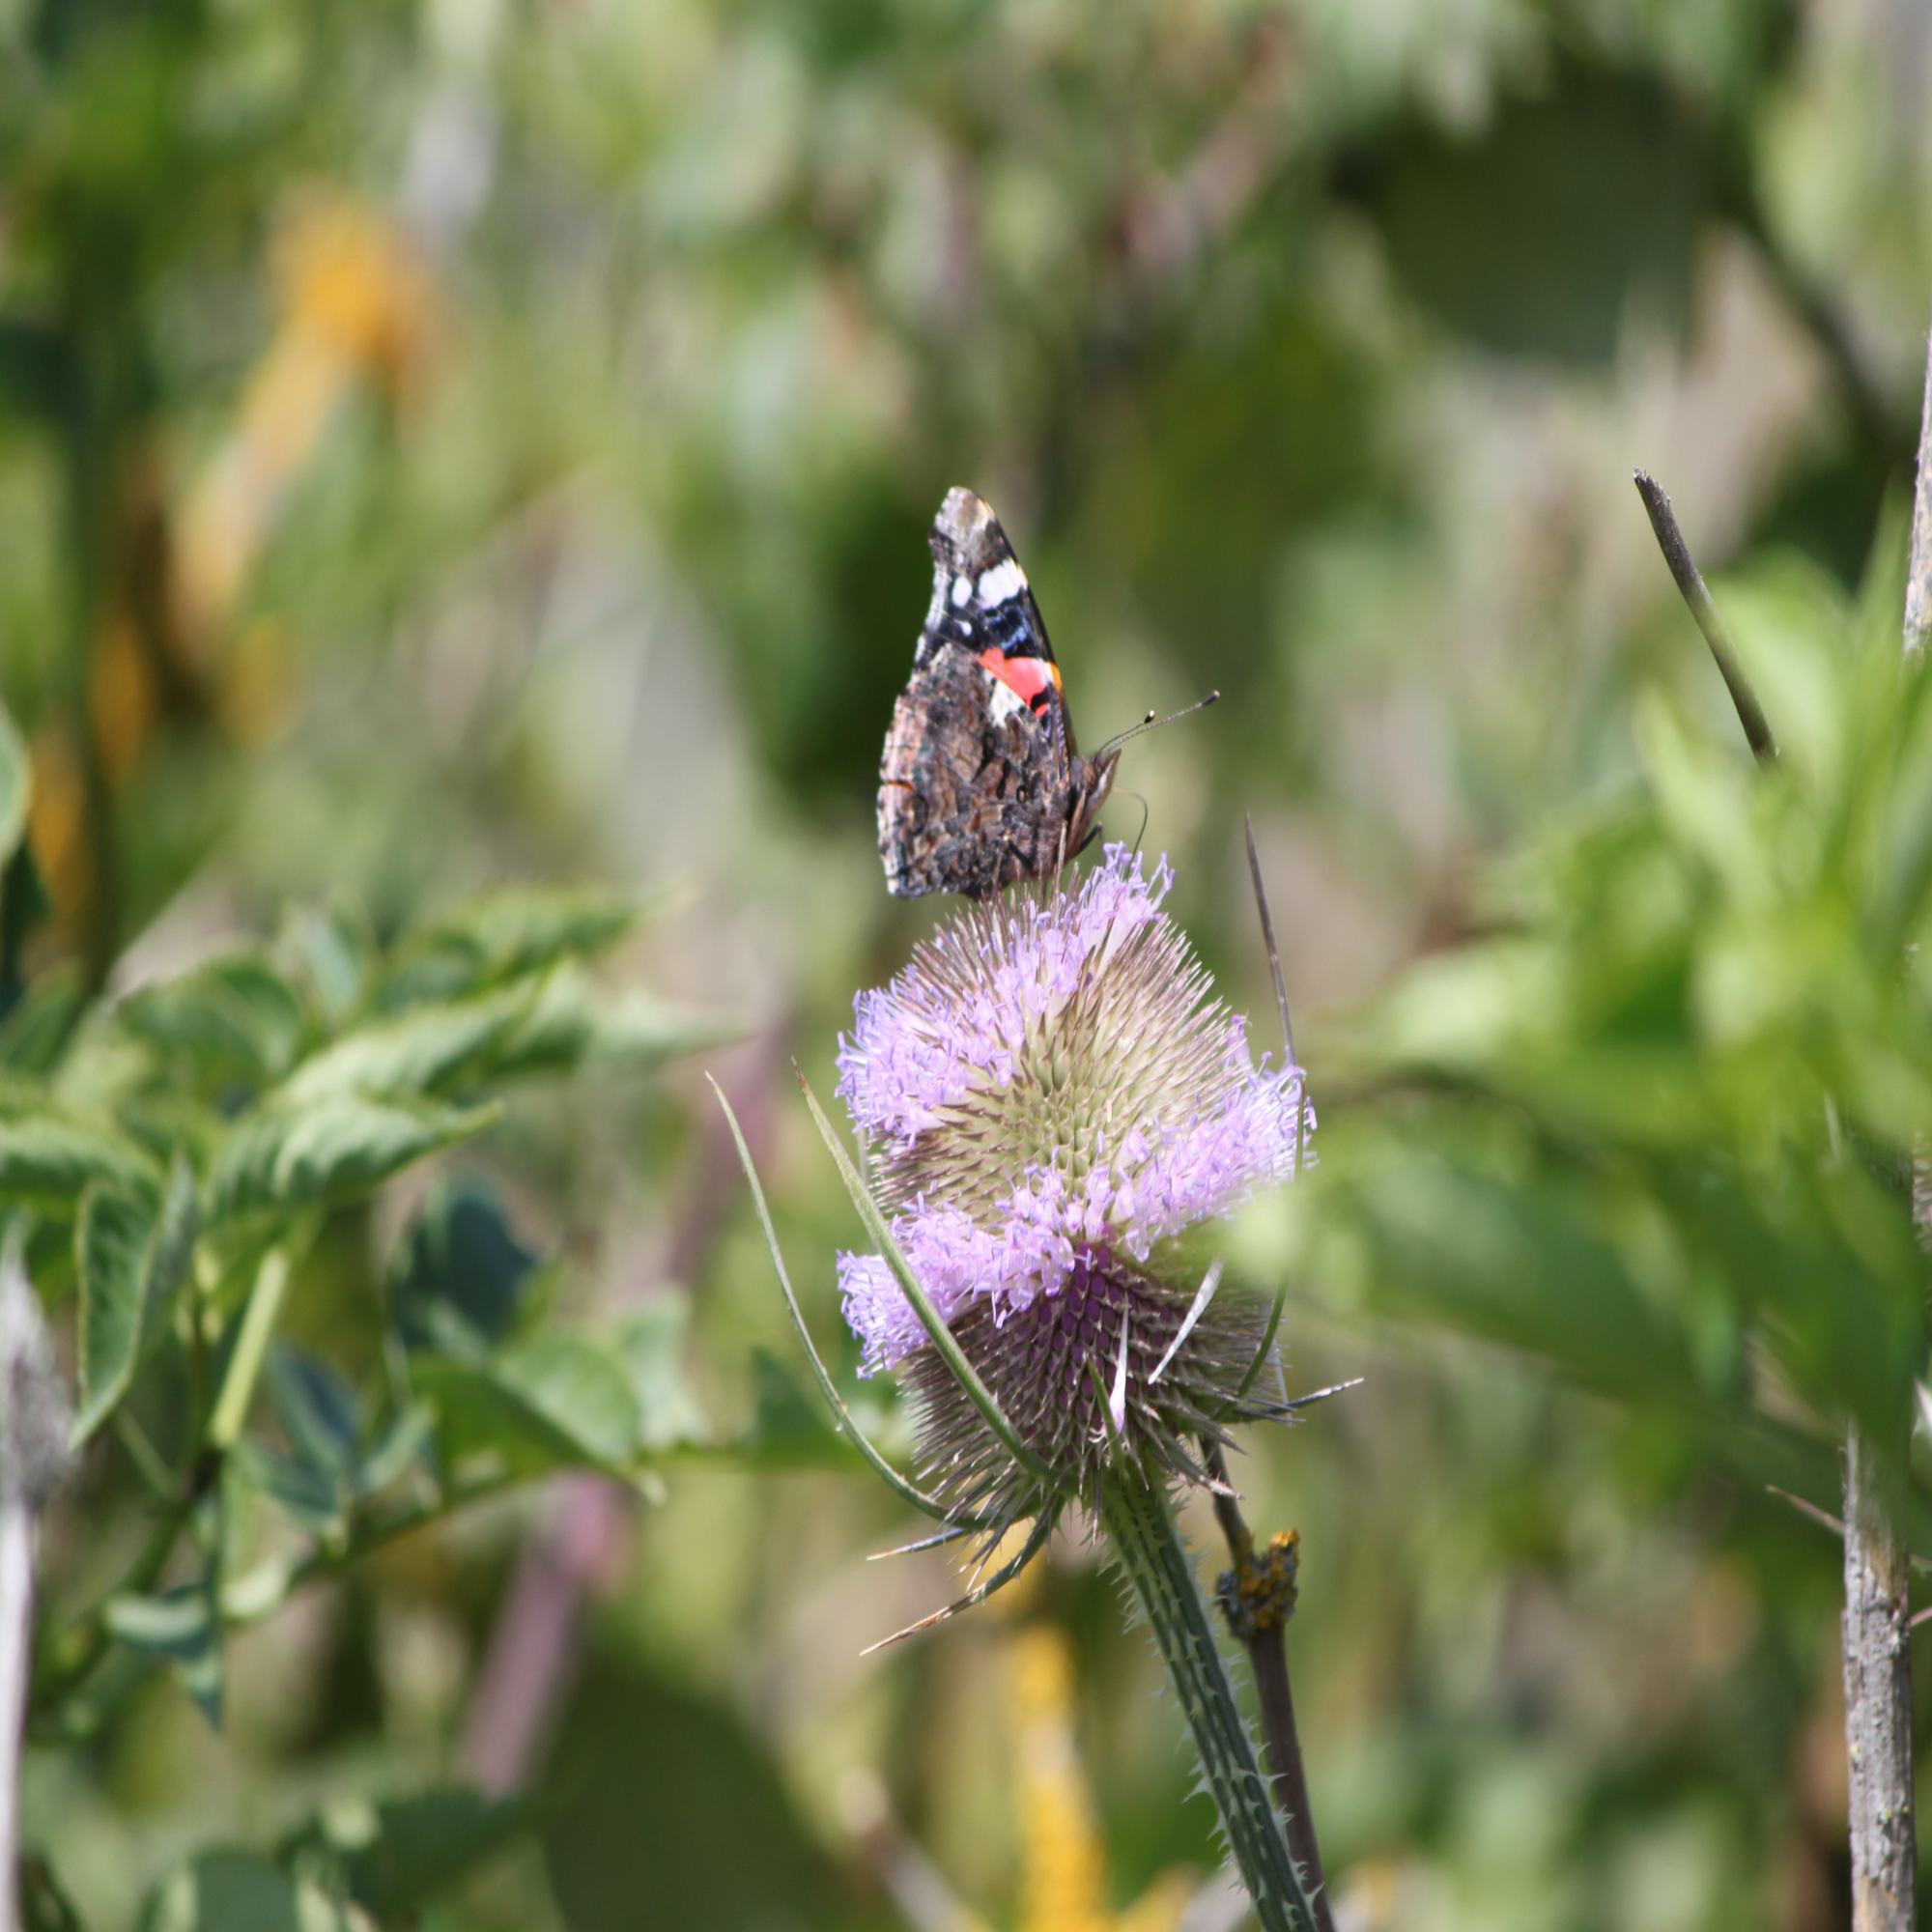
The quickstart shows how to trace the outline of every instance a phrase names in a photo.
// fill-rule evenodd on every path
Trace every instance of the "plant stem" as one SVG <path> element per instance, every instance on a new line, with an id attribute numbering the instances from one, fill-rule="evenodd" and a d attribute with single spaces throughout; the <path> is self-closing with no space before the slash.
<path id="1" fill-rule="evenodd" d="M 1911 1932 L 1915 1912 L 1915 1840 L 1908 1558 L 1883 1504 L 1871 1452 L 1856 1423 L 1848 1430 L 1845 1457 L 1844 1615 L 1843 1635 L 1854 1932 Z"/>
<path id="2" fill-rule="evenodd" d="M 1854 1932 L 1910 1932 L 1915 1920 L 1916 1856 L 1908 1556 L 1879 1481 L 1881 1467 L 1856 1423 L 1848 1430 L 1845 1455 L 1844 1566 L 1846 1598 L 1843 1631 Z M 1903 648 L 1909 657 L 1921 651 L 1932 629 L 1932 346 L 1928 355 L 1903 620 Z M 1923 1154 L 1915 1161 L 1915 1208 L 1922 1193 Z"/>
<path id="3" fill-rule="evenodd" d="M 1309 1885 L 1318 1932 L 1332 1932 L 1333 1922 L 1298 1734 L 1286 1650 L 1286 1612 L 1257 1621 L 1249 1634 L 1237 1635 L 1248 1655 L 1255 1683 L 1264 1747 L 1291 1856 Z M 1228 1543 L 1236 1579 L 1254 1573 L 1254 1539 L 1228 1483 L 1226 1458 L 1219 1444 L 1204 1443 L 1208 1470 L 1225 1488 L 1211 1492 L 1214 1514 Z"/>
<path id="4" fill-rule="evenodd" d="M 1107 1474 L 1100 1502 L 1100 1520 L 1146 1615 L 1189 1725 L 1205 1782 L 1217 1806 L 1231 1849 L 1264 1932 L 1316 1932 L 1320 1923 L 1314 1902 L 1291 1857 L 1247 1729 L 1162 1489 L 1123 1457 Z"/>
<path id="5" fill-rule="evenodd" d="M 261 1263 L 242 1316 L 241 1327 L 207 1431 L 208 1445 L 221 1451 L 230 1448 L 240 1436 L 286 1291 L 290 1274 L 290 1259 L 284 1247 L 279 1244 L 270 1249 Z"/>

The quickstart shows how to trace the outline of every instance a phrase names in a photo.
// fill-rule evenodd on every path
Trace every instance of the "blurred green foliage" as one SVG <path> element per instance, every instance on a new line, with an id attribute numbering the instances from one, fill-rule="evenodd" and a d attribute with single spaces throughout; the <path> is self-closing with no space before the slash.
<path id="1" fill-rule="evenodd" d="M 1415 967 L 1357 1018 L 1345 1079 L 1380 1094 L 1374 1108 L 1342 1108 L 1317 1184 L 1270 1206 L 1277 1227 L 1251 1230 L 1255 1261 L 1549 1357 L 1580 1385 L 1699 1419 L 1737 1463 L 1835 1508 L 1834 1443 L 1854 1421 L 1902 1468 L 1926 1359 L 1922 1254 L 1911 1214 L 1914 1150 L 1932 1100 L 1932 1037 L 1920 961 L 1932 877 L 1926 837 L 1932 749 L 1922 666 L 1900 653 L 1901 577 L 1882 566 L 1855 611 L 1813 572 L 1784 568 L 1733 587 L 1754 676 L 1781 727 L 1779 757 L 1762 769 L 1654 694 L 1636 715 L 1641 778 L 1534 838 L 1495 878 L 1484 936 Z"/>
<path id="2" fill-rule="evenodd" d="M 859 1236 L 791 1095 L 792 1052 L 821 1090 L 854 987 L 881 980 L 934 914 L 884 899 L 869 829 L 878 746 L 926 597 L 925 521 L 955 481 L 996 502 L 1037 585 L 1085 741 L 1217 685 L 1231 701 L 1127 753 L 1184 918 L 1228 988 L 1265 1011 L 1239 821 L 1254 812 L 1321 1124 L 1320 1183 L 1241 1238 L 1296 1265 L 1283 1332 L 1295 1386 L 1369 1378 L 1247 1459 L 1250 1518 L 1303 1532 L 1293 1656 L 1325 1852 L 1358 1924 L 1410 1928 L 1835 1926 L 1844 1893 L 1833 1542 L 1762 1486 L 1827 1498 L 1841 1417 L 1904 1428 L 1923 1342 L 1897 1182 L 1927 1076 L 1918 984 L 1923 702 L 1889 663 L 1897 546 L 1881 509 L 1907 479 L 1922 357 L 1932 172 L 1923 22 L 1906 0 L 1492 0 L 1096 9 L 1069 0 L 596 0 L 585 6 L 0 0 L 0 691 L 24 746 L 0 745 L 0 1158 L 92 1432 L 46 1530 L 43 1718 L 25 1767 L 34 1923 L 557 1925 L 696 1921 L 730 1927 L 919 1924 L 906 1858 L 986 1922 L 1044 1932 L 1020 1864 L 1001 1624 L 984 1618 L 860 1665 L 861 1646 L 957 1593 L 943 1554 L 860 1563 L 915 1532 L 805 1403 L 763 1243 L 696 1069 L 664 1064 L 689 1012 L 730 1013 L 751 1037 L 704 1055 L 747 1126 L 814 1329 L 877 1439 L 904 1446 L 889 1387 L 853 1383 L 825 1258 Z M 1076 1545 L 1030 1614 L 1068 1633 L 1115 1904 L 1215 1856 L 1143 1650 Z M 1639 461 L 1669 484 L 1787 748 L 1779 773 L 1754 775 L 1627 485 Z M 291 1263 L 241 1425 L 152 1577 L 137 1577 L 192 1464 L 191 1335 L 204 1333 L 206 1423 L 277 1251 Z M 573 1606 L 538 1722 L 510 1749 L 532 1599 Z M 618 1470 L 610 1519 L 569 1479 L 440 1517 L 468 1482 Z M 511 1769 L 527 1811 L 454 1794 Z M 685 890 L 620 936 L 636 887 Z"/>

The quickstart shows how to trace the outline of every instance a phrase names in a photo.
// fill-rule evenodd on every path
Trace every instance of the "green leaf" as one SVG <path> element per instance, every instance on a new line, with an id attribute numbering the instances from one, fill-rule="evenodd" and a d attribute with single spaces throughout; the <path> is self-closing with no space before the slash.
<path id="1" fill-rule="evenodd" d="M 753 1350 L 753 1412 L 749 1429 L 737 1447 L 760 1462 L 785 1466 L 804 1464 L 837 1464 L 848 1461 L 839 1431 L 835 1428 L 790 1369 L 769 1350 L 761 1347 Z M 944 1511 L 934 1506 L 923 1511 L 939 1520 L 946 1520 Z"/>
<path id="2" fill-rule="evenodd" d="M 1634 308 L 1660 326 L 1680 329 L 1688 310 L 1695 243 L 1718 188 L 1707 126 L 1653 75 L 1575 62 L 1526 98 L 1504 95 L 1452 134 L 1390 128 L 1362 163 L 1353 189 L 1367 199 L 1393 273 L 1435 318 L 1478 346 L 1512 357 L 1576 365 L 1609 364 L 1618 351 L 1620 319 Z"/>
<path id="3" fill-rule="evenodd" d="M 166 1326 L 178 1292 L 187 1278 L 199 1226 L 195 1179 L 185 1160 L 177 1158 L 158 1207 L 98 1182 L 83 1196 L 76 1234 L 80 1288 L 79 1368 L 81 1406 L 75 1426 L 75 1441 L 88 1439 L 120 1400 Z"/>
<path id="4" fill-rule="evenodd" d="M 83 1932 L 81 1920 L 58 1881 L 45 1856 L 30 1847 L 21 1854 L 18 1869 L 22 1932 Z"/>
<path id="5" fill-rule="evenodd" d="M 23 955 L 31 936 L 45 923 L 51 911 L 51 902 L 29 845 L 23 839 L 0 869 L 0 1011 L 9 1011 L 21 996 L 25 985 Z"/>
<path id="6" fill-rule="evenodd" d="M 64 1214 L 74 1210 L 88 1187 L 100 1183 L 130 1194 L 152 1197 L 159 1192 L 162 1169 L 137 1144 L 113 1125 L 68 1108 L 34 1083 L 9 1083 L 0 1093 L 0 1200 Z"/>
<path id="7" fill-rule="evenodd" d="M 593 890 L 531 888 L 494 893 L 456 909 L 412 933 L 398 948 L 396 959 L 376 988 L 373 1002 L 380 1009 L 392 1010 L 427 1000 L 459 998 L 542 970 L 567 958 L 585 958 L 609 947 L 632 928 L 646 908 L 636 898 Z"/>
<path id="8" fill-rule="evenodd" d="M 366 1456 L 361 1459 L 354 1474 L 354 1487 L 357 1497 L 368 1498 L 378 1494 L 401 1478 L 421 1457 L 434 1433 L 434 1415 L 421 1404 L 410 1403 L 381 1430 Z"/>
<path id="9" fill-rule="evenodd" d="M 220 1848 L 198 1855 L 164 1880 L 150 1897 L 140 1920 L 141 1932 L 373 1932 L 369 1920 L 349 1907 L 331 1900 L 318 1886 L 292 1876 L 257 1853 Z"/>
<path id="10" fill-rule="evenodd" d="M 208 1088 L 238 1081 L 259 1091 L 281 1077 L 295 1062 L 309 1025 L 307 1011 L 271 953 L 260 948 L 238 951 L 208 961 L 169 980 L 142 988 L 122 1002 L 116 1013 L 123 1028 L 162 1053 Z"/>
<path id="11" fill-rule="evenodd" d="M 530 989 L 521 988 L 465 1003 L 416 1007 L 404 1013 L 369 1023 L 343 1036 L 300 1065 L 273 1098 L 276 1106 L 300 1107 L 355 1095 L 429 1096 L 473 1086 L 496 1070 L 498 1047 L 511 1038 L 526 1019 L 534 999 Z"/>
<path id="12" fill-rule="evenodd" d="M 541 1336 L 479 1364 L 419 1355 L 411 1367 L 417 1390 L 436 1408 L 440 1451 L 452 1464 L 481 1454 L 498 1457 L 512 1469 L 528 1475 L 558 1467 L 592 1466 L 626 1475 L 640 1447 L 640 1424 L 637 1394 L 623 1363 L 582 1337 L 560 1334 Z"/>
<path id="13" fill-rule="evenodd" d="M 378 1802 L 355 1796 L 331 1804 L 279 1849 L 282 1860 L 334 1897 L 348 1898 L 384 1926 L 409 1922 L 439 1894 L 527 1829 L 530 1807 L 521 1800 L 492 1799 L 466 1787 L 448 1787 Z"/>
<path id="14" fill-rule="evenodd" d="M 666 1004 L 635 992 L 612 999 L 601 993 L 584 974 L 562 969 L 549 976 L 528 1014 L 501 1047 L 495 1070 L 501 1075 L 571 1070 L 585 1065 L 616 1062 L 632 1072 L 642 1072 L 703 1047 L 726 1043 L 742 1036 L 742 1028 L 719 1017 Z"/>
<path id="15" fill-rule="evenodd" d="M 647 1449 L 658 1450 L 704 1440 L 709 1433 L 703 1412 L 690 1382 L 683 1354 L 689 1329 L 690 1300 L 684 1293 L 661 1293 L 622 1327 L 619 1347 L 631 1375 L 639 1408 L 641 1441 Z"/>
<path id="16" fill-rule="evenodd" d="M 277 1413 L 297 1460 L 322 1476 L 339 1481 L 348 1477 L 359 1460 L 362 1420 L 355 1395 L 326 1362 L 302 1350 L 283 1345 L 272 1351 L 268 1366 L 269 1384 Z"/>
<path id="17" fill-rule="evenodd" d="M 373 967 L 375 945 L 365 925 L 343 909 L 334 907 L 324 909 L 297 909 L 285 920 L 280 943 L 301 965 L 318 1003 L 330 1021 L 339 1026 L 360 1003 Z"/>
<path id="18" fill-rule="evenodd" d="M 0 703 L 0 870 L 11 862 L 25 834 L 30 783 L 30 769 L 26 745 L 9 711 Z"/>
<path id="19" fill-rule="evenodd" d="M 571 1803 L 544 1805 L 537 1818 L 553 1890 L 568 1932 L 637 1932 L 641 1925 L 721 1932 L 784 1927 L 784 1932 L 852 1932 L 856 1913 L 767 1747 L 726 1702 L 707 1695 L 691 1671 L 656 1676 L 608 1646 L 590 1659 L 564 1712 L 538 1789 L 571 1793 Z M 721 1855 L 716 1820 L 731 1820 L 729 1855 Z"/>
<path id="20" fill-rule="evenodd" d="M 57 1064 L 86 1005 L 85 979 L 77 966 L 62 963 L 38 974 L 0 1024 L 0 1065 L 21 1075 L 43 1076 L 50 1072 Z"/>
<path id="21" fill-rule="evenodd" d="M 325 1470 L 298 1458 L 281 1455 L 259 1443 L 245 1439 L 236 1443 L 228 1453 L 227 1465 L 242 1481 L 264 1493 L 303 1528 L 320 1535 L 339 1534 L 346 1525 L 348 1496 L 343 1485 Z"/>
<path id="22" fill-rule="evenodd" d="M 397 1329 L 406 1347 L 464 1357 L 479 1356 L 508 1337 L 516 1325 L 537 1258 L 518 1240 L 487 1178 L 466 1174 L 439 1183 L 395 1262 L 392 1276 L 392 1306 Z"/>
<path id="23" fill-rule="evenodd" d="M 210 1222 L 228 1221 L 252 1212 L 287 1209 L 319 1202 L 340 1202 L 363 1195 L 413 1161 L 490 1127 L 499 1116 L 496 1107 L 455 1108 L 430 1102 L 346 1095 L 298 1109 L 270 1104 L 242 1120 L 215 1160 L 208 1190 Z"/>
<path id="24" fill-rule="evenodd" d="M 220 1725 L 224 1668 L 222 1634 L 208 1581 L 196 1580 L 156 1595 L 122 1595 L 110 1598 L 103 1612 L 111 1635 L 134 1650 L 165 1659 L 214 1727 Z"/>

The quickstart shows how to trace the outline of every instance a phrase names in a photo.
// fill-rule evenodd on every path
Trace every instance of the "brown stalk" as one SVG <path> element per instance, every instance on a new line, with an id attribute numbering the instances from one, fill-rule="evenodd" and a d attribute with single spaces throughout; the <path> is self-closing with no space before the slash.
<path id="1" fill-rule="evenodd" d="M 1318 1932 L 1335 1932 L 1300 1745 L 1286 1650 L 1286 1625 L 1293 1608 L 1292 1586 L 1288 1603 L 1266 1603 L 1261 1613 L 1229 1622 L 1247 1654 L 1254 1678 L 1265 1752 L 1288 1849 L 1309 1890 Z M 1251 1604 L 1269 1595 L 1256 1561 L 1254 1541 L 1229 1482 L 1227 1464 L 1219 1444 L 1203 1439 L 1213 1510 L 1231 1552 L 1234 1595 Z"/>

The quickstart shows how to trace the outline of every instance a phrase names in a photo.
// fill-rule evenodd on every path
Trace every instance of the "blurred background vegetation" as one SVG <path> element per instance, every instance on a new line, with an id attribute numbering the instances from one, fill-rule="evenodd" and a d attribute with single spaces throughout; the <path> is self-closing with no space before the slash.
<path id="1" fill-rule="evenodd" d="M 15 876 L 7 954 L 117 993 L 319 908 L 386 941 L 475 888 L 578 881 L 677 895 L 620 954 L 616 977 L 729 1019 L 742 1031 L 650 1085 L 585 1073 L 521 1094 L 503 1123 L 342 1211 L 303 1268 L 283 1324 L 370 1373 L 369 1287 L 412 1242 L 514 1296 L 535 1258 L 541 1320 L 608 1330 L 638 1316 L 686 1325 L 646 1406 L 670 1444 L 643 1498 L 583 1476 L 480 1506 L 298 1599 L 232 1642 L 218 1733 L 157 1676 L 74 1747 L 47 1740 L 26 1761 L 29 1831 L 82 1921 L 129 1924 L 184 1856 L 356 1841 L 358 1806 L 458 1780 L 533 1803 L 482 1862 L 465 1865 L 421 1921 L 450 1928 L 1226 1924 L 1206 1807 L 1110 1582 L 1076 1544 L 1016 1613 L 986 1611 L 879 1659 L 863 1645 L 946 1599 L 946 1554 L 861 1558 L 919 1532 L 840 1453 L 802 1394 L 769 1260 L 699 1077 L 730 1093 L 757 1151 L 795 1277 L 847 1378 L 830 1256 L 855 1230 L 789 1086 L 795 1054 L 822 1089 L 856 988 L 900 961 L 939 909 L 888 901 L 871 846 L 880 741 L 927 596 L 926 525 L 945 488 L 990 497 L 1030 571 L 1086 743 L 1217 685 L 1229 701 L 1134 746 L 1148 844 L 1176 860 L 1178 909 L 1234 998 L 1268 1008 L 1240 818 L 1252 812 L 1323 1124 L 1378 1119 L 1377 1056 L 1448 1057 L 1510 1105 L 1481 1128 L 1430 1117 L 1500 1189 L 1547 1154 L 1552 1201 L 1579 1145 L 1665 1193 L 1679 1138 L 1747 1129 L 1764 1090 L 1734 1082 L 1652 1133 L 1598 1085 L 1533 1092 L 1503 1028 L 1444 1043 L 1410 975 L 1494 929 L 1490 862 L 1571 827 L 1526 915 L 1578 958 L 1616 935 L 1611 877 L 1751 775 L 1725 700 L 1656 554 L 1629 476 L 1640 462 L 1667 484 L 1747 641 L 1823 749 L 1799 760 L 1818 799 L 1844 799 L 1873 741 L 1830 645 L 1889 621 L 1932 283 L 1932 17 L 1916 0 L 0 0 L 0 681 L 31 746 L 36 889 Z M 1301 1608 L 1291 1633 L 1324 1849 L 1350 1925 L 1458 1929 L 1827 1927 L 1844 1921 L 1843 1762 L 1833 1539 L 1761 1480 L 1800 1483 L 1666 1399 L 1738 1385 L 1753 1307 L 1688 1294 L 1659 1358 L 1596 1298 L 1622 1279 L 1567 1221 L 1442 1259 L 1438 1228 L 1465 1225 L 1453 1192 L 1424 1240 L 1367 1203 L 1345 1159 L 1328 1235 L 1302 1245 L 1283 1329 L 1293 1385 L 1366 1382 L 1242 1466 L 1251 1518 L 1301 1532 Z M 119 1444 L 92 1448 L 47 1527 L 49 1615 L 91 1601 L 144 1502 Z M 1915 1322 L 1868 1377 L 1802 1334 L 1780 1366 L 1826 1411 L 1918 1370 Z M 1726 1220 L 1685 1279 L 1761 1273 L 1778 1232 Z M 1649 776 L 1654 823 L 1591 844 L 1588 817 Z M 1475 1309 L 1451 1263 L 1505 1268 L 1517 1293 Z M 1613 1240 L 1666 1250 L 1670 1211 L 1624 1216 Z M 1853 982 L 1776 983 L 1786 1017 Z M 1861 1291 L 1883 1298 L 1901 1264 L 1869 1244 Z M 883 1385 L 860 1390 L 887 1442 L 903 1442 Z M 1118 794 L 1109 831 L 1133 837 L 1136 799 Z"/>

